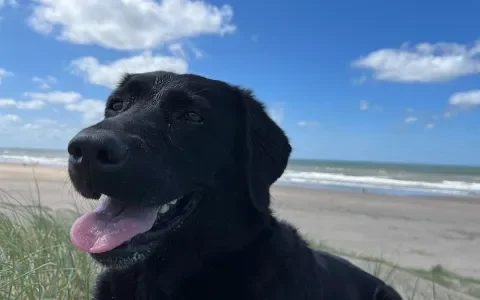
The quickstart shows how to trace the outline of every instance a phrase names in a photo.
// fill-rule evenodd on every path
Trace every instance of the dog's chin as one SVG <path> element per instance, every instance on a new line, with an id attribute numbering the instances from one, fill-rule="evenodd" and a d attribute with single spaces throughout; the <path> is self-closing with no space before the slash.
<path id="1" fill-rule="evenodd" d="M 192 192 L 174 200 L 162 206 L 157 215 L 157 218 L 152 228 L 149 230 L 136 236 L 113 249 L 106 252 L 98 253 L 90 253 L 90 256 L 100 265 L 108 268 L 123 269 L 128 268 L 137 263 L 145 260 L 153 253 L 156 248 L 160 246 L 167 236 L 181 229 L 185 222 L 198 206 L 202 198 L 202 192 Z"/>

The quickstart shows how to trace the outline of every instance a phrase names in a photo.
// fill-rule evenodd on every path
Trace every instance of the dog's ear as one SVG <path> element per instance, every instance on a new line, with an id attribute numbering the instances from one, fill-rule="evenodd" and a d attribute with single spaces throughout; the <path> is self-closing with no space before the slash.
<path id="1" fill-rule="evenodd" d="M 239 89 L 244 110 L 245 139 L 246 175 L 250 198 L 254 206 L 258 211 L 263 212 L 268 211 L 270 200 L 269 190 L 271 185 L 282 175 L 287 165 L 290 154 L 292 149 L 288 139 L 284 132 L 268 115 L 263 104 L 256 100 L 255 96 L 251 90 Z"/>

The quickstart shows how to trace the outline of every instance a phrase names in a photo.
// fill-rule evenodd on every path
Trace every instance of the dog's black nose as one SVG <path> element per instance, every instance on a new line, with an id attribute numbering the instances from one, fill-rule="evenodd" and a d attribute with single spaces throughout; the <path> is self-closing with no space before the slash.
<path id="1" fill-rule="evenodd" d="M 79 133 L 69 142 L 68 149 L 70 163 L 76 166 L 84 165 L 94 169 L 101 169 L 108 166 L 110 167 L 120 166 L 125 161 L 128 148 L 113 132 L 104 130 L 88 130 L 88 129 Z"/>

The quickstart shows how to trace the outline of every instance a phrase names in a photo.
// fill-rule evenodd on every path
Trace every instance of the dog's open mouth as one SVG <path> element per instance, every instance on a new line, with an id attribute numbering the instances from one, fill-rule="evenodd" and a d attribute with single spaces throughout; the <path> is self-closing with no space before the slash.
<path id="1" fill-rule="evenodd" d="M 73 245 L 82 251 L 94 254 L 104 253 L 124 246 L 132 242 L 137 243 L 147 242 L 153 237 L 158 237 L 179 226 L 193 211 L 199 201 L 199 197 L 196 197 L 195 193 L 191 193 L 162 205 L 144 207 L 129 205 L 124 205 L 112 198 L 107 196 L 93 212 L 86 213 L 75 221 L 71 228 L 70 235 Z"/>

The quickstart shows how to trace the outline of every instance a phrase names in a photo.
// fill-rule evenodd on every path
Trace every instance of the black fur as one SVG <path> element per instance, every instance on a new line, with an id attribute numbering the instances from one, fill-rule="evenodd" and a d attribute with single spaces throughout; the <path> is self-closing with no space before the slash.
<path id="1" fill-rule="evenodd" d="M 129 156 L 114 170 L 93 165 L 88 169 L 76 167 L 72 162 L 69 166 L 69 173 L 74 186 L 84 197 L 97 198 L 103 193 L 131 205 L 149 205 L 153 203 L 166 203 L 182 195 L 189 199 L 201 199 L 191 215 L 177 228 L 164 235 L 150 237 L 148 250 L 132 247 L 135 251 L 116 251 L 91 256 L 106 269 L 97 278 L 93 299 L 100 300 L 160 299 L 165 300 L 350 300 L 397 300 L 402 298 L 394 290 L 379 279 L 365 272 L 342 259 L 324 252 L 311 250 L 293 227 L 276 219 L 270 211 L 270 187 L 282 174 L 288 162 L 291 148 L 285 133 L 268 116 L 262 104 L 256 100 L 252 92 L 218 81 L 190 74 L 181 75 L 165 72 L 153 72 L 126 75 L 109 98 L 104 120 L 82 131 L 73 141 L 84 140 L 94 141 L 111 139 L 128 148 Z M 195 124 L 184 119 L 185 112 L 193 111 L 203 117 L 203 121 Z M 116 113 L 111 107 L 114 102 L 123 102 L 123 109 Z M 75 150 L 69 146 L 72 155 Z M 134 252 L 142 254 L 134 257 Z"/>

